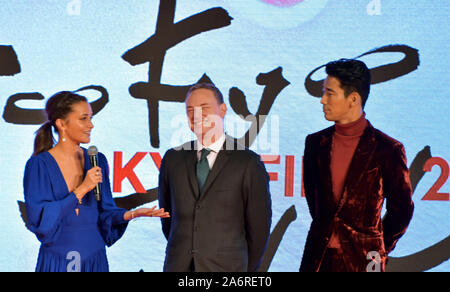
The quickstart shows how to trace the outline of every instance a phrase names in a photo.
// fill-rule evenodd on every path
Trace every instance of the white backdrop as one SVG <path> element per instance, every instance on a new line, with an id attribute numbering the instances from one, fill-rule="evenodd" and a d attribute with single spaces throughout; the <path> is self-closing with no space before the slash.
<path id="1" fill-rule="evenodd" d="M 306 76 L 316 68 L 334 59 L 356 57 L 373 49 L 397 44 L 417 50 L 420 64 L 417 68 L 391 80 L 373 85 L 365 110 L 368 118 L 374 126 L 402 142 L 405 146 L 409 165 L 424 146 L 430 146 L 432 156 L 450 160 L 449 117 L 449 23 L 450 3 L 446 0 L 427 1 L 345 0 L 247 0 L 177 0 L 174 23 L 217 6 L 232 18 L 231 23 L 192 36 L 170 46 L 165 55 L 160 83 L 175 86 L 194 84 L 205 74 L 223 91 L 229 110 L 226 119 L 226 130 L 235 137 L 241 137 L 250 126 L 249 122 L 242 121 L 230 106 L 228 95 L 230 89 L 235 87 L 244 92 L 250 113 L 257 113 L 265 87 L 256 83 L 256 76 L 281 68 L 281 74 L 289 83 L 275 98 L 259 137 L 266 137 L 269 144 L 257 140 L 250 148 L 261 154 L 280 155 L 280 164 L 267 164 L 266 169 L 279 177 L 270 183 L 273 205 L 273 228 L 288 208 L 294 205 L 298 218 L 289 225 L 268 271 L 298 271 L 307 233 L 311 221 L 305 199 L 301 197 L 301 163 L 306 135 L 332 125 L 324 119 L 318 98 L 312 96 L 305 86 Z M 134 83 L 149 82 L 149 64 L 146 60 L 133 67 L 122 55 L 155 35 L 160 1 L 156 0 L 101 1 L 89 0 L 70 1 L 66 0 L 0 0 L 0 46 L 11 46 L 20 64 L 20 72 L 0 74 L 0 100 L 4 107 L 0 121 L 0 215 L 0 271 L 34 271 L 40 242 L 27 230 L 20 216 L 17 201 L 23 201 L 23 172 L 25 164 L 32 152 L 34 133 L 39 126 L 35 124 L 24 125 L 5 116 L 7 100 L 13 95 L 39 93 L 46 99 L 57 91 L 78 89 L 90 85 L 102 86 L 108 94 L 110 100 L 95 117 L 91 145 L 95 145 L 107 156 L 111 169 L 111 181 L 121 166 L 114 167 L 114 152 L 122 153 L 124 166 L 138 151 L 164 154 L 167 149 L 192 137 L 187 125 L 183 103 L 160 101 L 158 125 L 151 123 L 150 127 L 159 128 L 159 146 L 150 144 L 149 113 L 146 100 L 134 98 L 129 89 Z M 442 200 L 422 200 L 441 175 L 441 168 L 435 165 L 431 172 L 426 172 L 414 192 L 415 213 L 407 231 L 390 256 L 402 258 L 412 255 L 448 238 L 450 228 L 448 196 Z M 124 237 L 107 251 L 111 271 L 162 271 L 165 243 L 158 219 L 142 219 L 130 223 Z M 149 154 L 133 169 L 145 190 L 157 187 L 158 169 Z M 371 68 L 399 62 L 405 57 L 402 52 L 373 53 L 360 58 Z M 293 156 L 293 195 L 286 197 L 286 156 Z M 138 192 L 127 179 L 123 179 L 115 189 L 114 197 L 122 197 Z M 23 109 L 43 109 L 46 100 L 20 100 L 14 105 Z M 436 192 L 449 194 L 448 163 L 443 165 L 442 185 Z M 430 271 L 450 271 L 448 250 L 442 254 L 443 263 L 435 265 Z M 82 92 L 91 102 L 99 98 L 99 92 L 91 89 Z M 311 76 L 313 80 L 323 79 L 326 75 L 322 69 Z M 143 52 L 152 52 L 150 44 Z M 5 63 L 0 60 L 0 73 Z"/>

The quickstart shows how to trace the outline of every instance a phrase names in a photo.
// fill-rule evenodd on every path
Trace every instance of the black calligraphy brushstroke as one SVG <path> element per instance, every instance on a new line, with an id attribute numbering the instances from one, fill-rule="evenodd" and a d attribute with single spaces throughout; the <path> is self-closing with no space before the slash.
<path id="1" fill-rule="evenodd" d="M 141 44 L 127 51 L 122 57 L 126 62 L 133 66 L 157 60 L 157 57 L 171 48 L 187 39 L 199 34 L 212 30 L 221 28 L 230 25 L 233 18 L 229 15 L 227 11 L 219 7 L 209 9 L 173 24 L 175 5 L 176 1 L 161 1 L 166 3 L 161 3 L 156 33 Z"/>
<path id="2" fill-rule="evenodd" d="M 446 261 L 450 258 L 450 235 L 447 238 L 419 252 L 403 257 L 389 257 L 386 267 L 386 271 L 390 272 L 401 271 L 425 271 L 437 266 Z M 411 185 L 414 192 L 418 184 L 425 174 L 423 167 L 428 159 L 432 158 L 430 146 L 427 146 L 417 154 L 409 168 Z"/>
<path id="3" fill-rule="evenodd" d="M 137 98 L 143 98 L 147 100 L 148 116 L 150 143 L 152 147 L 159 148 L 159 103 L 160 95 L 159 88 L 161 81 L 162 70 L 166 52 L 163 39 L 169 37 L 165 33 L 172 24 L 173 26 L 176 4 L 176 0 L 169 0 L 165 1 L 161 0 L 160 2 L 155 34 L 143 43 L 131 49 L 124 54 L 122 58 L 133 66 L 141 64 L 147 60 L 151 61 L 149 65 L 148 82 L 150 92 L 144 96 L 138 96 Z M 130 95 L 136 98 L 132 93 L 136 90 L 131 85 L 129 89 Z M 152 53 L 147 54 L 147 50 Z M 153 43 L 152 39 L 156 40 Z"/>
<path id="4" fill-rule="evenodd" d="M 81 95 L 81 92 L 88 90 L 94 90 L 100 92 L 101 94 L 99 98 L 92 102 L 90 102 L 90 105 L 93 112 L 93 115 L 95 115 L 101 111 L 106 105 L 109 101 L 109 94 L 105 88 L 101 86 L 95 85 L 88 85 L 90 86 L 86 86 L 74 91 L 75 92 L 79 92 Z"/>
<path id="5" fill-rule="evenodd" d="M 26 125 L 39 125 L 44 123 L 47 119 L 46 114 L 44 109 L 29 109 L 18 107 L 15 103 L 22 100 L 44 100 L 45 98 L 42 94 L 36 92 L 32 93 L 21 93 L 15 94 L 9 97 L 4 108 L 3 118 L 7 123 Z M 96 100 L 90 103 L 93 111 L 93 115 L 95 115 L 103 109 L 109 100 L 109 95 L 107 91 L 104 87 L 95 85 L 88 85 L 90 86 L 82 87 L 74 92 L 80 92 L 88 90 L 94 90 L 100 92 L 101 96 Z"/>
<path id="6" fill-rule="evenodd" d="M 389 260 L 386 266 L 386 272 L 419 272 L 426 271 L 439 265 L 446 261 L 448 261 L 450 257 L 450 236 L 447 236 L 446 238 L 431 246 L 419 252 L 406 256 L 397 258 L 389 257 Z"/>
<path id="7" fill-rule="evenodd" d="M 130 210 L 151 202 L 157 200 L 157 194 L 158 188 L 152 188 L 154 189 L 150 189 L 145 193 L 139 193 L 131 194 L 127 196 L 123 197 L 114 198 L 117 207 L 127 209 L 125 210 Z"/>
<path id="8" fill-rule="evenodd" d="M 14 124 L 33 125 L 43 124 L 47 119 L 44 109 L 26 109 L 18 107 L 14 104 L 18 101 L 23 100 L 44 100 L 45 98 L 42 94 L 36 92 L 32 93 L 21 93 L 15 94 L 9 97 L 4 108 L 3 118 L 6 122 Z"/>
<path id="9" fill-rule="evenodd" d="M 0 45 L 0 76 L 12 76 L 21 72 L 20 64 L 18 60 L 17 54 L 15 52 L 12 46 L 10 46 Z"/>
<path id="10" fill-rule="evenodd" d="M 265 86 L 256 115 L 251 114 L 247 106 L 246 97 L 242 91 L 236 87 L 230 88 L 229 95 L 230 105 L 235 112 L 243 119 L 247 121 L 251 121 L 251 126 L 244 136 L 238 139 L 239 143 L 248 147 L 252 145 L 264 124 L 266 118 L 277 97 L 282 90 L 291 83 L 282 76 L 282 68 L 279 67 L 267 73 L 260 73 L 256 79 L 257 84 Z"/>
<path id="11" fill-rule="evenodd" d="M 383 47 L 374 49 L 358 56 L 354 60 L 371 54 L 393 52 L 398 53 L 402 53 L 405 55 L 403 59 L 398 62 L 380 66 L 370 69 L 372 77 L 372 81 L 371 84 L 376 84 L 392 80 L 399 77 L 406 75 L 417 69 L 420 63 L 418 50 L 406 45 L 388 45 Z M 323 84 L 324 80 L 315 81 L 311 79 L 311 76 L 320 69 L 326 66 L 326 64 L 315 69 L 310 73 L 308 75 L 305 80 L 305 88 L 309 94 L 315 97 L 321 97 L 323 92 Z"/>
<path id="12" fill-rule="evenodd" d="M 162 85 L 161 80 L 163 64 L 167 50 L 181 42 L 198 34 L 230 25 L 232 20 L 227 11 L 222 8 L 212 8 L 199 13 L 175 23 L 174 20 L 176 0 L 166 0 L 160 2 L 155 34 L 139 45 L 129 50 L 123 54 L 122 58 L 133 66 L 149 62 L 148 83 L 137 83 L 132 85 L 129 89 L 130 95 L 136 98 L 147 100 L 149 122 L 150 142 L 151 146 L 158 149 L 160 144 L 159 135 L 159 101 L 165 100 L 182 102 L 187 91 L 188 86 L 180 86 Z"/>
<path id="13" fill-rule="evenodd" d="M 138 99 L 149 99 L 146 97 L 153 92 L 157 92 L 160 97 L 159 101 L 174 102 L 184 102 L 188 90 L 194 84 L 183 86 L 176 86 L 161 84 L 156 91 L 147 83 L 142 82 L 138 82 L 129 87 L 129 91 L 132 96 Z M 201 78 L 196 83 L 207 83 L 214 84 L 211 80 L 207 74 L 203 74 Z"/>
<path id="14" fill-rule="evenodd" d="M 418 184 L 425 174 L 426 173 L 423 169 L 423 167 L 428 159 L 432 158 L 430 146 L 425 146 L 416 156 L 412 162 L 409 168 L 410 174 L 410 180 L 412 188 L 413 194 Z"/>
<path id="15" fill-rule="evenodd" d="M 402 53 L 405 55 L 403 59 L 396 63 L 393 63 L 376 67 L 371 69 L 372 80 L 372 84 L 376 84 L 389 81 L 408 74 L 416 70 L 420 64 L 420 60 L 418 50 L 414 48 L 410 47 L 406 45 L 390 45 L 378 48 L 363 54 L 355 58 L 356 59 L 369 55 L 377 53 Z"/>
<path id="16" fill-rule="evenodd" d="M 282 239 L 287 230 L 288 226 L 297 219 L 297 214 L 294 204 L 288 209 L 287 209 L 271 233 L 269 239 L 268 246 L 264 254 L 262 262 L 258 272 L 267 272 Z"/>

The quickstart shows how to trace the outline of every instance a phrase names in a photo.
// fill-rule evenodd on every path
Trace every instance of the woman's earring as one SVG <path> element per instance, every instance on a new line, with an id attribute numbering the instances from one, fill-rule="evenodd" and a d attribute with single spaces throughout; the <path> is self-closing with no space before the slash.
<path id="1" fill-rule="evenodd" d="M 66 142 L 66 138 L 64 136 L 65 132 L 64 130 L 62 136 L 61 134 L 62 140 L 62 142 Z"/>

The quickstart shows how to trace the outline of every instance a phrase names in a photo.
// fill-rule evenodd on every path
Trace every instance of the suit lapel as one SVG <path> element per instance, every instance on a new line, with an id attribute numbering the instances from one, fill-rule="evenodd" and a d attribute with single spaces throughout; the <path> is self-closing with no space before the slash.
<path id="1" fill-rule="evenodd" d="M 187 175 L 188 175 L 188 179 L 191 185 L 192 191 L 192 193 L 196 199 L 198 196 L 199 190 L 197 178 L 196 173 L 197 153 L 197 149 L 195 141 L 191 141 L 191 150 L 186 151 L 185 159 Z"/>
<path id="2" fill-rule="evenodd" d="M 231 137 L 227 135 L 224 143 L 221 150 L 218 154 L 211 170 L 207 178 L 201 194 L 200 193 L 200 198 L 202 198 L 206 195 L 212 184 L 224 167 L 230 158 L 233 150 L 227 149 L 227 146 L 233 145 L 234 149 L 239 149 L 235 147 L 235 145 L 236 141 Z"/>

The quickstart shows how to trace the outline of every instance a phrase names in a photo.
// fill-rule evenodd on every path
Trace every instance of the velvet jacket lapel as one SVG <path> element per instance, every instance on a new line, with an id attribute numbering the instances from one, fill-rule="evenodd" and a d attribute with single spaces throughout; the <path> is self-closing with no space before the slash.
<path id="1" fill-rule="evenodd" d="M 320 142 L 320 148 L 318 152 L 318 161 L 319 169 L 321 174 L 320 179 L 320 184 L 323 189 L 323 194 L 327 194 L 325 198 L 323 198 L 329 207 L 333 206 L 334 207 L 329 209 L 339 213 L 339 211 L 345 203 L 349 189 L 355 189 L 368 167 L 375 150 L 374 128 L 369 122 L 356 148 L 347 174 L 343 192 L 340 196 L 336 206 L 336 204 L 333 199 L 332 183 L 331 176 L 331 170 L 330 166 L 331 160 L 331 152 L 333 136 L 336 127 L 331 127 L 323 133 Z"/>
<path id="2" fill-rule="evenodd" d="M 338 205 L 338 212 L 346 201 L 349 194 L 349 190 L 354 190 L 358 189 L 358 185 L 362 178 L 364 174 L 366 174 L 376 148 L 376 142 L 374 136 L 374 129 L 368 120 L 367 126 L 363 134 L 360 138 L 359 142 L 356 148 L 347 174 L 343 193 L 340 198 Z"/>
<path id="3" fill-rule="evenodd" d="M 323 201 L 328 207 L 324 210 L 333 210 L 335 205 L 333 200 L 332 189 L 331 169 L 330 167 L 331 157 L 332 137 L 335 130 L 334 126 L 324 131 L 322 136 L 319 142 L 319 147 L 317 159 L 318 159 L 318 168 L 320 173 L 319 186 L 322 191 L 318 193 L 325 195 L 320 199 L 316 201 L 318 202 Z"/>

